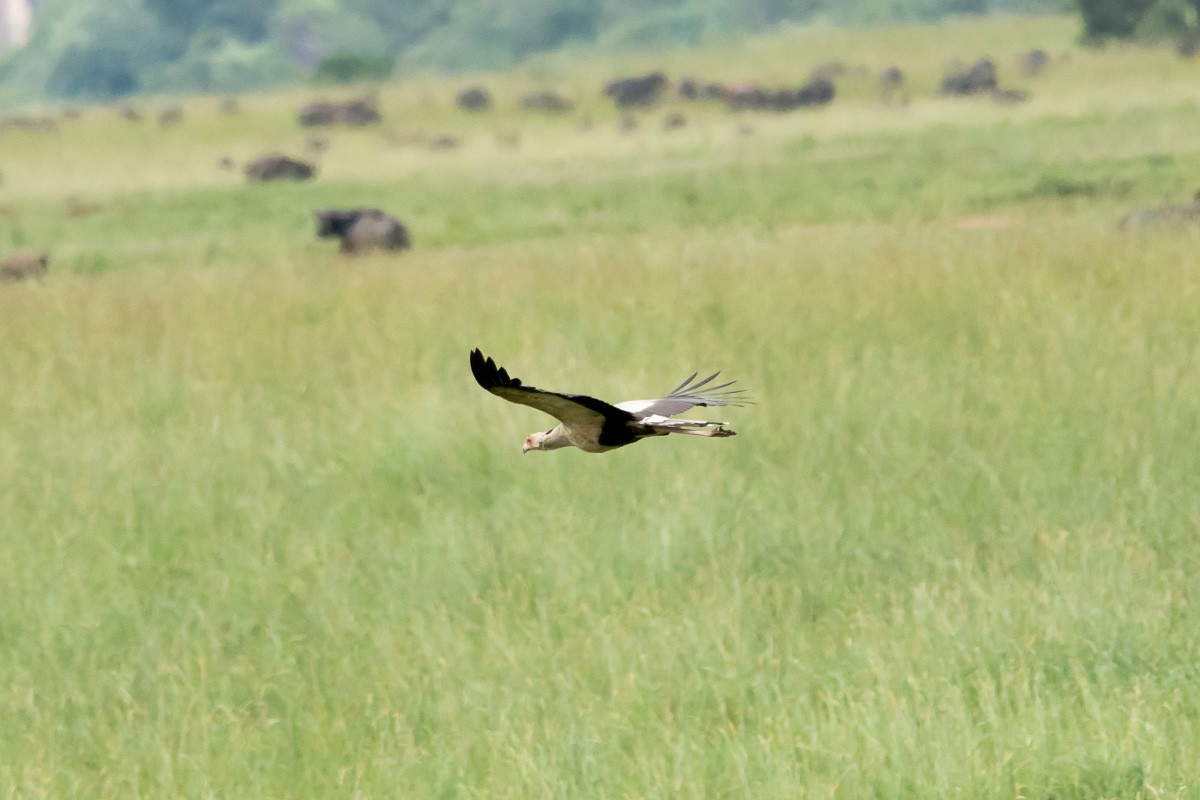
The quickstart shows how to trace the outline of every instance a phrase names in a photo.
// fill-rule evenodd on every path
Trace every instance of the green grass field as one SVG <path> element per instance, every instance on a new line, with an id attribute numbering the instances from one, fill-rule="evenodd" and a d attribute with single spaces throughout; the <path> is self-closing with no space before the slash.
<path id="1" fill-rule="evenodd" d="M 293 116 L 315 89 L 245 98 L 241 115 L 219 115 L 216 98 L 188 98 L 182 126 L 132 125 L 97 107 L 51 134 L 0 130 L 0 254 L 23 247 L 50 251 L 48 277 L 0 287 L 0 796 L 19 798 L 1035 798 L 1200 798 L 1200 229 L 1120 230 L 1119 218 L 1134 206 L 1187 201 L 1200 182 L 1200 66 L 1162 50 L 1077 50 L 1075 19 L 1000 19 L 870 31 L 796 30 L 706 51 L 580 62 L 550 56 L 512 74 L 418 79 L 382 87 L 383 128 L 331 131 L 315 182 L 250 186 L 215 162 L 280 149 L 300 155 L 307 136 Z M 476 345 L 531 384 L 618 400 L 664 393 L 693 371 L 724 369 L 758 404 L 721 413 L 741 435 L 723 442 L 672 436 L 596 457 L 575 450 L 521 455 L 523 436 L 552 422 L 475 387 L 466 358 Z M 597 89 L 609 77 L 642 69 L 782 83 L 833 57 L 877 71 L 895 62 L 910 72 L 910 104 L 881 108 L 871 77 L 846 77 L 831 108 L 771 116 L 669 102 L 625 134 Z M 316 207 L 378 205 L 408 222 L 416 248 L 399 257 L 342 258 L 312 231 Z M 1032 92 L 1022 106 L 935 96 L 945 61 L 994 57 L 1004 83 Z M 576 113 L 550 119 L 514 108 L 521 92 L 546 85 L 576 97 Z M 453 108 L 455 90 L 479 79 L 491 85 L 501 107 L 480 117 Z M 1031 46 L 1055 56 L 1045 76 L 1020 78 L 1013 61 Z M 412 142 L 447 133 L 463 146 L 435 153 Z M 660 122 L 673 109 L 689 115 L 686 129 L 665 133 Z"/>

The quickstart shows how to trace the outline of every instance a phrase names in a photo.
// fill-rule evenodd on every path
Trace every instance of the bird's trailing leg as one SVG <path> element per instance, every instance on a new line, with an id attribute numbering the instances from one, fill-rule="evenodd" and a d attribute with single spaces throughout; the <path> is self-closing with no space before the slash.
<path id="1" fill-rule="evenodd" d="M 736 432 L 730 429 L 719 427 L 711 429 L 667 429 L 662 432 L 669 433 L 693 435 L 716 438 L 735 436 Z"/>
<path id="2" fill-rule="evenodd" d="M 657 417 L 650 421 L 643 420 L 643 424 L 659 433 L 665 434 L 669 433 L 693 435 L 716 438 L 732 436 L 736 435 L 735 431 L 724 427 L 725 423 L 712 421 L 684 420 Z"/>

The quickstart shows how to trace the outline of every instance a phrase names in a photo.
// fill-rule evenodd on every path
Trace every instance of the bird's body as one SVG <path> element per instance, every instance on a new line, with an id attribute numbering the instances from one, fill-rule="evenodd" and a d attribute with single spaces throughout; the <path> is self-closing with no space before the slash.
<path id="1" fill-rule="evenodd" d="M 646 438 L 674 433 L 717 438 L 736 435 L 719 422 L 673 419 L 675 415 L 698 406 L 740 405 L 750 401 L 740 397 L 741 390 L 725 390 L 731 383 L 709 386 L 717 374 L 700 381 L 693 375 L 665 397 L 652 400 L 636 400 L 613 404 L 588 396 L 547 391 L 524 385 L 477 350 L 472 351 L 470 361 L 473 375 L 481 387 L 509 401 L 539 409 L 555 417 L 561 423 L 549 431 L 530 434 L 525 440 L 524 451 L 557 449 L 572 446 L 590 453 L 603 453 Z"/>

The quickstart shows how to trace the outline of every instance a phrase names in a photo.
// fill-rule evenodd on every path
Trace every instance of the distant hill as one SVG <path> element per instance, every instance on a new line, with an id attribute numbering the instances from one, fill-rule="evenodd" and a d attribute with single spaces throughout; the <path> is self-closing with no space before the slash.
<path id="1" fill-rule="evenodd" d="M 932 20 L 946 15 L 996 11 L 1059 12 L 1074 5 L 1070 0 L 723 0 L 43 0 L 36 7 L 29 43 L 0 56 L 0 82 L 7 86 L 4 96 L 27 101 L 42 98 L 104 100 L 142 92 L 234 92 L 314 78 L 334 81 L 379 78 L 412 69 L 464 71 L 501 68 L 518 62 L 532 54 L 571 46 L 611 50 L 644 49 L 712 41 L 789 22 L 804 22 L 819 18 L 842 24 L 869 24 L 901 20 Z"/>

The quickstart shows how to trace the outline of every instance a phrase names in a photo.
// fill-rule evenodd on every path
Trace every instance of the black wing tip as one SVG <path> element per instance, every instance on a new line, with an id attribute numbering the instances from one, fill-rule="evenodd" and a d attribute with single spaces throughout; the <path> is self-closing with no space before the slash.
<path id="1" fill-rule="evenodd" d="M 470 355 L 470 363 L 473 375 L 481 387 L 488 390 L 495 388 L 521 388 L 521 380 L 510 377 L 505 369 L 498 366 L 491 357 L 485 357 L 479 348 L 475 348 Z"/>

